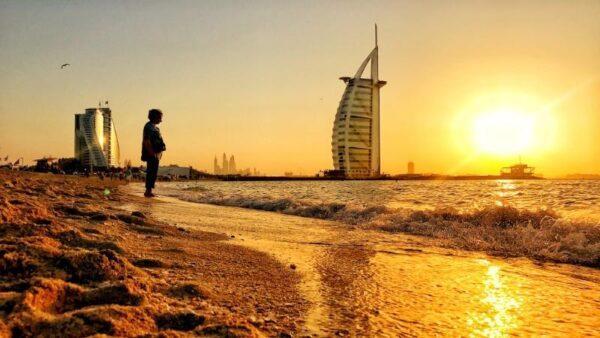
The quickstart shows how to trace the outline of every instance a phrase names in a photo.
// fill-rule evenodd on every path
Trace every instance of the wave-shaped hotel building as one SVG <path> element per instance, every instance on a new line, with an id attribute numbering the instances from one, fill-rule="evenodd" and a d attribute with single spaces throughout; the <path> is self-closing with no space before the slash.
<path id="1" fill-rule="evenodd" d="M 342 171 L 346 177 L 355 178 L 377 177 L 381 175 L 380 160 L 380 88 L 387 83 L 378 79 L 378 58 L 377 27 L 375 27 L 375 47 L 363 62 L 353 77 L 341 77 L 346 86 L 337 111 L 333 127 L 332 144 L 332 155 L 335 170 Z M 368 64 L 370 64 L 370 79 L 362 76 Z"/>
<path id="2" fill-rule="evenodd" d="M 120 149 L 113 118 L 110 108 L 106 107 L 100 107 L 98 108 L 87 108 L 83 114 L 75 114 L 75 158 L 82 162 L 85 167 L 118 167 L 120 163 Z"/>

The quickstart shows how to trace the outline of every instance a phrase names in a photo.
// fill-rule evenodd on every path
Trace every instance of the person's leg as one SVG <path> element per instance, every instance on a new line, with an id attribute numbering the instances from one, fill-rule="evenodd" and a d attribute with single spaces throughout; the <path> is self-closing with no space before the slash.
<path id="1" fill-rule="evenodd" d="M 152 170 L 153 170 L 153 179 L 151 183 L 152 186 L 151 187 L 153 190 L 155 187 L 155 183 L 157 179 L 158 172 L 159 166 L 159 159 L 154 159 Z"/>
<path id="2" fill-rule="evenodd" d="M 146 184 L 146 191 L 145 195 L 148 196 L 152 196 L 152 189 L 154 188 L 156 179 L 157 179 L 157 175 L 159 164 L 159 162 L 157 158 L 152 158 L 147 161 Z"/>

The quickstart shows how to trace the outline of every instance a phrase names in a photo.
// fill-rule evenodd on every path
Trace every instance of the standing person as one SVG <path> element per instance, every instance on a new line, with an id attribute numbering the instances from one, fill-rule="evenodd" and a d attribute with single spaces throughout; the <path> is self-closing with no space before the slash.
<path id="1" fill-rule="evenodd" d="M 159 163 L 162 153 L 166 148 L 159 129 L 157 125 L 161 123 L 163 114 L 161 110 L 157 109 L 150 109 L 148 115 L 149 122 L 146 123 L 143 130 L 142 155 L 140 160 L 147 162 L 146 179 L 146 190 L 144 196 L 147 197 L 152 197 L 156 196 L 152 193 L 157 177 Z"/>

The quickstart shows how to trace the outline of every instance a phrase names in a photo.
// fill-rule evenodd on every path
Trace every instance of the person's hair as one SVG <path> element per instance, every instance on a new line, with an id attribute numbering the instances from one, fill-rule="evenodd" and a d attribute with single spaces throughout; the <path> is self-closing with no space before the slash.
<path id="1" fill-rule="evenodd" d="M 161 110 L 159 109 L 150 109 L 148 115 L 148 119 L 152 121 L 154 120 L 163 114 Z"/>

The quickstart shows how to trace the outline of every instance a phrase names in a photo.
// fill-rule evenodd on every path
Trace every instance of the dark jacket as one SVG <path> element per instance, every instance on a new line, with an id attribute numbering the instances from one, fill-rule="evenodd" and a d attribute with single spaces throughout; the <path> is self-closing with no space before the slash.
<path id="1" fill-rule="evenodd" d="M 143 143 L 148 139 L 154 152 L 155 153 L 160 153 L 166 150 L 166 146 L 161 135 L 160 130 L 156 125 L 150 122 L 147 122 L 143 130 L 142 152 L 141 159 L 143 161 L 147 161 L 151 157 Z"/>

